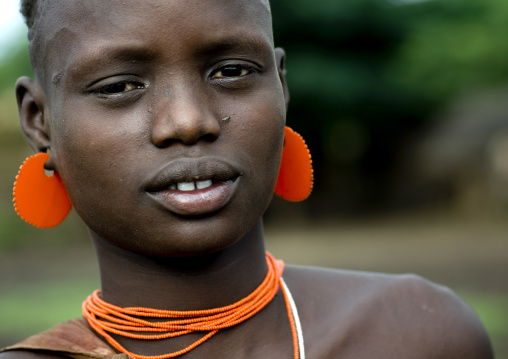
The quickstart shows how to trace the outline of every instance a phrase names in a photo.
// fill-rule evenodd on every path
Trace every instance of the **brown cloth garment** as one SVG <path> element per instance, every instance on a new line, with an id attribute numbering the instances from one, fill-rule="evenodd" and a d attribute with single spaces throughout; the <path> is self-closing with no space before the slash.
<path id="1" fill-rule="evenodd" d="M 75 319 L 59 324 L 51 329 L 31 337 L 15 345 L 0 350 L 0 352 L 16 350 L 44 352 L 52 353 L 65 356 L 74 359 L 130 359 L 126 354 L 116 354 L 114 350 L 96 336 L 92 331 L 83 317 L 79 319 Z"/>

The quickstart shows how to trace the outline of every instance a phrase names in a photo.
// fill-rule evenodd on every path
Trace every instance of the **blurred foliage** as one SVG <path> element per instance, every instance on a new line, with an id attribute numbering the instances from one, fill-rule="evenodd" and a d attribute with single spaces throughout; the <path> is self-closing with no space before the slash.
<path id="1" fill-rule="evenodd" d="M 508 31 L 508 3 L 503 0 L 438 0 L 406 4 L 402 1 L 374 0 L 328 0 L 317 3 L 301 0 L 280 0 L 272 2 L 276 43 L 287 50 L 287 77 L 292 98 L 287 122 L 306 138 L 314 158 L 316 171 L 315 192 L 306 204 L 309 214 L 366 212 L 390 208 L 393 183 L 400 157 L 417 132 L 429 124 L 432 115 L 446 104 L 458 93 L 508 82 L 508 45 L 500 35 Z"/>
<path id="2" fill-rule="evenodd" d="M 14 88 L 17 79 L 21 76 L 33 76 L 28 51 L 28 42 L 26 39 L 26 34 L 20 34 L 18 40 L 6 45 L 1 49 L 0 66 L 0 143 L 5 146 L 12 143 L 13 141 L 19 144 L 20 137 L 17 113 L 17 109 Z"/>
<path id="3" fill-rule="evenodd" d="M 401 80 L 407 86 L 419 91 L 421 96 L 429 97 L 434 101 L 440 102 L 461 91 L 467 91 L 473 88 L 507 83 L 508 75 L 508 43 L 499 35 L 508 32 L 508 2 L 499 0 L 447 0 L 427 3 L 420 15 L 414 17 L 412 29 L 400 50 L 399 59 L 393 65 L 393 71 L 398 73 Z"/>
<path id="4" fill-rule="evenodd" d="M 21 76 L 32 76 L 32 72 L 31 65 L 28 53 L 28 42 L 26 38 L 26 34 L 20 34 L 17 41 L 14 41 L 6 46 L 6 48 L 1 49 L 3 54 L 0 64 L 0 92 L 7 90 L 13 91 L 12 90 L 17 79 Z"/>

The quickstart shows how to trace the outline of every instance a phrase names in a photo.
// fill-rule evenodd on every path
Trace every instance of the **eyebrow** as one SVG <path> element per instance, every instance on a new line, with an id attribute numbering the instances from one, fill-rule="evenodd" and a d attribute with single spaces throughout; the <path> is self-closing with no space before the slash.
<path id="1" fill-rule="evenodd" d="M 202 47 L 196 54 L 200 56 L 208 56 L 227 53 L 233 51 L 245 52 L 246 53 L 271 51 L 273 48 L 270 42 L 265 40 L 262 36 L 243 36 L 240 42 L 237 37 L 231 38 L 219 38 L 211 41 Z"/>
<path id="2" fill-rule="evenodd" d="M 81 75 L 82 73 L 91 72 L 99 67 L 103 67 L 120 63 L 145 62 L 149 62 L 155 58 L 157 54 L 144 45 L 140 46 L 135 45 L 117 46 L 112 46 L 108 44 L 105 46 L 98 46 L 83 53 L 79 53 L 76 60 L 71 60 L 69 66 L 68 74 L 72 77 L 73 76 Z"/>

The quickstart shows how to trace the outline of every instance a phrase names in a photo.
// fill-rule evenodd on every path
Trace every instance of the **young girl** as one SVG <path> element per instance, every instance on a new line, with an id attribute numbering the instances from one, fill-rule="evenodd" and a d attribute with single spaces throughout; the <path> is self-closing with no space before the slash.
<path id="1" fill-rule="evenodd" d="M 61 221 L 72 204 L 90 230 L 100 264 L 101 288 L 83 303 L 83 318 L 64 323 L 1 352 L 0 358 L 310 358 L 387 358 L 442 358 L 487 359 L 493 356 L 483 327 L 469 308 L 450 291 L 414 276 L 399 276 L 286 266 L 264 252 L 262 216 L 275 192 L 291 200 L 305 198 L 311 187 L 309 159 L 296 134 L 285 128 L 285 115 L 289 98 L 284 77 L 284 51 L 274 47 L 268 0 L 120 0 L 100 1 L 66 0 L 24 0 L 21 8 L 29 27 L 30 49 L 36 79 L 20 78 L 16 88 L 21 124 L 26 140 L 38 155 L 25 163 L 16 182 L 16 210 L 26 220 L 37 226 L 52 226 Z M 41 191 L 43 168 L 55 171 L 54 181 Z"/>

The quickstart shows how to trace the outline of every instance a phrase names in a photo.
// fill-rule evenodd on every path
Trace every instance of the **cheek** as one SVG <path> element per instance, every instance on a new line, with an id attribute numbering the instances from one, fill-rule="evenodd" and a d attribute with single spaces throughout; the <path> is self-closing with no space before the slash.
<path id="1" fill-rule="evenodd" d="M 252 129 L 259 147 L 260 147 L 260 153 L 266 152 L 265 163 L 270 163 L 275 162 L 278 171 L 283 144 L 284 129 L 286 118 L 286 111 L 282 93 L 274 93 L 263 101 L 266 105 L 254 110 L 259 118 L 259 126 Z"/>
<path id="2" fill-rule="evenodd" d="M 259 187 L 264 186 L 268 192 L 272 192 L 278 175 L 283 144 L 283 140 L 285 120 L 285 107 L 282 94 L 273 92 L 263 93 L 258 102 L 262 104 L 261 106 L 245 106 L 245 118 L 238 121 L 242 121 L 241 125 L 243 128 L 241 142 L 236 144 L 238 148 L 247 148 L 250 152 L 251 165 L 256 171 L 254 178 Z"/>
<path id="3" fill-rule="evenodd" d="M 59 148 L 64 151 L 65 156 L 59 156 L 58 166 L 62 180 L 77 211 L 81 214 L 88 212 L 82 209 L 92 206 L 101 207 L 101 202 L 107 200 L 104 194 L 105 190 L 109 188 L 111 180 L 106 181 L 106 173 L 109 169 L 109 176 L 115 176 L 115 166 L 111 164 L 111 154 L 105 156 L 105 148 L 97 146 L 97 142 L 89 142 L 92 140 L 85 135 L 79 138 L 70 138 L 66 145 Z M 114 192 L 109 191 L 110 195 L 114 195 Z"/>
<path id="4" fill-rule="evenodd" d="M 119 127 L 105 121 L 92 121 L 96 116 L 67 116 L 57 122 L 58 127 L 54 151 L 57 169 L 76 209 L 81 215 L 87 212 L 91 206 L 98 209 L 110 206 L 112 201 L 118 202 L 122 197 L 123 183 L 127 183 L 133 179 L 129 174 L 129 159 L 135 160 L 132 153 L 137 151 L 135 147 L 138 141 L 132 137 L 132 131 L 129 126 Z"/>

